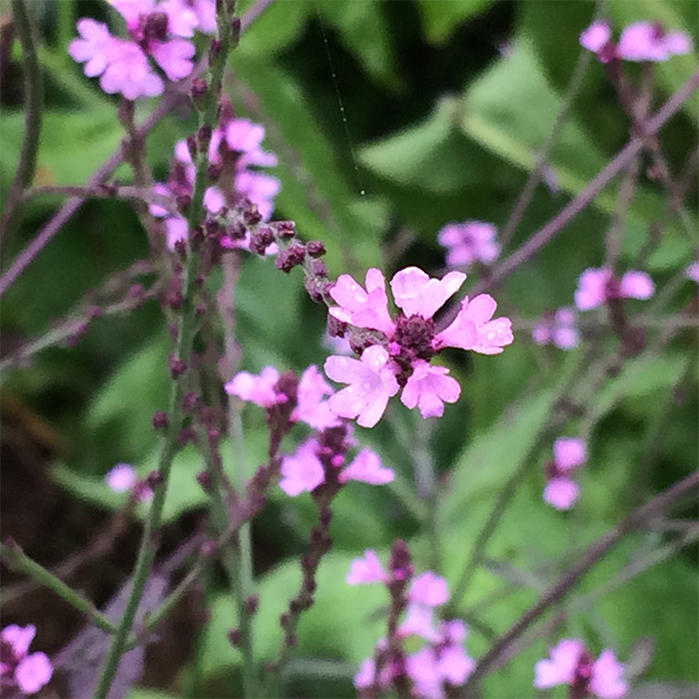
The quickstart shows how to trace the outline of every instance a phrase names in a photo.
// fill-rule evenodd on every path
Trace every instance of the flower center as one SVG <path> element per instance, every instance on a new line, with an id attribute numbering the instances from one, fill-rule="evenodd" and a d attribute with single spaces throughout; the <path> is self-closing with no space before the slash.
<path id="1" fill-rule="evenodd" d="M 401 314 L 397 319 L 394 339 L 401 347 L 405 351 L 402 353 L 418 358 L 429 360 L 435 353 L 432 347 L 432 342 L 435 331 L 434 321 L 431 319 L 425 319 L 418 315 L 413 315 L 407 318 Z"/>

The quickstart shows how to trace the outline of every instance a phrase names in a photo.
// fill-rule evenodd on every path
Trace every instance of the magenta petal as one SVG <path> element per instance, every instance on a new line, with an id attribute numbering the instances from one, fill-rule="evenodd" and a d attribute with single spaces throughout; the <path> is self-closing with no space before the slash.
<path id="1" fill-rule="evenodd" d="M 600 655 L 593 665 L 589 686 L 590 691 L 595 695 L 601 699 L 619 699 L 625 695 L 627 691 L 627 684 L 622 680 L 624 667 L 616 659 L 614 653 L 610 650 L 606 648 Z"/>
<path id="2" fill-rule="evenodd" d="M 346 583 L 350 585 L 369 584 L 387 581 L 387 576 L 380 563 L 378 556 L 374 550 L 370 549 L 366 549 L 362 557 L 354 559 L 350 564 L 350 570 L 346 577 Z"/>
<path id="3" fill-rule="evenodd" d="M 536 663 L 534 686 L 539 689 L 546 689 L 561 684 L 571 684 L 575 677 L 575 673 L 580 656 L 585 648 L 581 640 L 575 639 L 563 639 L 550 650 L 550 659 L 541 660 Z"/>
<path id="4" fill-rule="evenodd" d="M 579 486 L 573 481 L 567 478 L 555 477 L 549 481 L 544 490 L 543 497 L 544 501 L 559 510 L 567 510 L 571 508 L 577 499 L 579 494 Z"/>
<path id="5" fill-rule="evenodd" d="M 52 676 L 53 670 L 51 663 L 46 655 L 42 652 L 36 652 L 22 659 L 15 670 L 15 679 L 20 690 L 25 694 L 29 695 L 34 694 L 49 682 Z"/>
<path id="6" fill-rule="evenodd" d="M 553 448 L 554 460 L 559 471 L 567 471 L 584 463 L 587 459 L 586 446 L 584 440 L 577 438 L 572 438 L 562 437 L 555 440 Z"/>

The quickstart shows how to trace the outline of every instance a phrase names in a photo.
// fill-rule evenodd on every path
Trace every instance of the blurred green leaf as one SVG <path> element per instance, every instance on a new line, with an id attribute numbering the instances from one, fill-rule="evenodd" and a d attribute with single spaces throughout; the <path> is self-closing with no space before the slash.
<path id="1" fill-rule="evenodd" d="M 445 42 L 459 25 L 469 18 L 483 11 L 491 4 L 491 0 L 418 0 L 418 6 L 421 15 L 424 32 L 428 41 L 434 44 L 441 44 Z"/>

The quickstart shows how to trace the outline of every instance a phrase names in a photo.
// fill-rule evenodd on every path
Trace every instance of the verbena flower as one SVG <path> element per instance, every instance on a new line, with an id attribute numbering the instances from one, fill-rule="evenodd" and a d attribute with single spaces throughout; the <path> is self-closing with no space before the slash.
<path id="1" fill-rule="evenodd" d="M 468 631 L 463 621 L 456 619 L 435 624 L 433 610 L 449 601 L 449 592 L 446 580 L 431 571 L 426 571 L 412 580 L 407 596 L 407 606 L 396 633 L 399 640 L 422 639 L 426 644 L 416 652 L 406 655 L 402 663 L 385 662 L 377 679 L 375 675 L 375 663 L 373 657 L 363 661 L 354 679 L 356 689 L 368 689 L 376 680 L 380 689 L 387 689 L 399 673 L 405 673 L 413 685 L 415 696 L 427 699 L 433 699 L 445 696 L 445 687 L 456 687 L 465 683 L 475 666 L 475 662 L 466 653 L 463 646 Z M 395 573 L 391 574 L 383 568 L 375 551 L 367 549 L 363 556 L 352 561 L 345 581 L 351 585 L 381 583 L 389 587 L 398 580 Z M 388 647 L 384 637 L 377 642 L 376 650 L 383 653 Z"/>
<path id="2" fill-rule="evenodd" d="M 543 500 L 559 510 L 567 510 L 571 508 L 579 496 L 579 486 L 570 476 L 571 471 L 585 463 L 587 456 L 586 447 L 584 441 L 578 438 L 567 438 L 563 437 L 555 440 L 553 448 L 553 460 L 547 463 L 546 470 L 548 481 L 543 493 Z"/>
<path id="3" fill-rule="evenodd" d="M 532 336 L 535 342 L 540 345 L 552 344 L 561 349 L 572 349 L 578 346 L 580 339 L 580 334 L 575 325 L 575 313 L 573 309 L 567 308 L 561 308 L 554 312 L 546 315 L 537 323 L 532 332 Z"/>
<path id="4" fill-rule="evenodd" d="M 0 687 L 17 688 L 22 694 L 29 695 L 35 694 L 50 681 L 53 671 L 52 665 L 45 653 L 41 652 L 28 653 L 29 647 L 36 633 L 36 628 L 33 624 L 23 627 L 14 624 L 5 627 L 0 633 Z"/>
<path id="5" fill-rule="evenodd" d="M 88 18 L 79 19 L 76 25 L 80 36 L 69 43 L 68 52 L 74 60 L 84 64 L 84 74 L 89 77 L 100 77 L 100 87 L 109 94 L 120 93 L 130 101 L 143 96 L 152 97 L 161 94 L 165 84 L 148 59 L 152 59 L 170 81 L 177 81 L 188 76 L 193 68 L 194 46 L 189 40 L 197 29 L 205 34 L 215 32 L 215 0 L 198 0 L 190 4 L 184 0 L 168 0 L 158 3 L 153 0 L 110 0 L 112 4 L 123 17 L 129 34 L 129 40 L 112 36 L 106 25 Z"/>
<path id="6" fill-rule="evenodd" d="M 689 279 L 694 281 L 699 284 L 699 261 L 694 261 L 687 266 L 685 273 Z"/>
<path id="7" fill-rule="evenodd" d="M 463 223 L 449 223 L 437 234 L 438 242 L 447 249 L 446 258 L 446 263 L 451 266 L 464 267 L 479 262 L 490 264 L 496 260 L 501 249 L 496 240 L 497 230 L 493 224 L 477 221 L 467 221 Z"/>
<path id="8" fill-rule="evenodd" d="M 138 478 L 135 470 L 132 465 L 125 463 L 118 463 L 105 475 L 105 480 L 108 487 L 113 491 L 119 493 L 125 492 L 130 490 L 136 485 Z"/>
<path id="9" fill-rule="evenodd" d="M 333 380 L 350 385 L 330 398 L 330 408 L 343 417 L 357 420 L 361 426 L 373 427 L 382 416 L 389 398 L 403 388 L 401 400 L 408 408 L 418 407 L 423 418 L 442 416 L 445 402 L 452 403 L 458 399 L 461 389 L 445 368 L 431 366 L 428 361 L 445 347 L 454 347 L 486 354 L 496 354 L 512 342 L 511 321 L 506 318 L 493 318 L 497 303 L 489 296 L 481 295 L 471 300 L 463 298 L 459 313 L 451 324 L 441 332 L 436 332 L 433 316 L 461 286 L 467 276 L 461 272 L 451 271 L 441 279 L 431 278 L 418 267 L 408 267 L 396 273 L 390 283 L 395 304 L 401 310 L 394 320 L 389 313 L 385 279 L 380 270 L 374 268 L 367 270 L 364 288 L 348 275 L 341 275 L 328 293 L 338 305 L 330 307 L 329 314 L 334 320 L 353 326 L 352 333 L 357 333 L 363 347 L 360 360 L 334 356 L 325 361 L 325 372 Z"/>
<path id="10" fill-rule="evenodd" d="M 574 689 L 581 696 L 591 694 L 602 699 L 618 699 L 626 694 L 627 686 L 623 679 L 623 666 L 617 661 L 613 652 L 608 649 L 604 650 L 595 661 L 585 649 L 584 643 L 578 639 L 564 639 L 550 649 L 549 658 L 538 661 L 535 666 L 535 675 L 534 686 L 538 689 L 546 689 L 559 685 L 567 685 Z"/>
<path id="11" fill-rule="evenodd" d="M 686 33 L 679 31 L 666 32 L 660 23 L 645 21 L 634 22 L 623 30 L 616 45 L 612 40 L 612 33 L 608 23 L 598 19 L 581 33 L 579 39 L 581 45 L 596 54 L 601 62 L 606 63 L 614 59 L 621 59 L 636 62 L 665 62 L 674 55 L 686 54 L 691 51 L 691 40 Z"/>
<path id="12" fill-rule="evenodd" d="M 260 375 L 254 375 L 244 371 L 238 373 L 228 382 L 224 386 L 225 391 L 230 395 L 234 395 L 247 402 L 251 402 L 261 407 L 268 408 L 278 403 L 287 401 L 286 395 L 276 390 L 276 385 L 280 377 L 279 372 L 273 367 L 269 366 L 262 369 Z"/>
<path id="13" fill-rule="evenodd" d="M 649 299 L 654 294 L 654 284 L 648 273 L 632 270 L 625 272 L 619 281 L 608 268 L 588 268 L 580 275 L 574 297 L 576 307 L 581 311 L 591 310 L 614 298 L 633 298 L 643 300 Z"/>

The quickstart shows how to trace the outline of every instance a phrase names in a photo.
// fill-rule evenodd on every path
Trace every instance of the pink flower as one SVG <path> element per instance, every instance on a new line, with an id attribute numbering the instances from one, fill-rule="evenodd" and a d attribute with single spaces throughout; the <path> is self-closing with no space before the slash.
<path id="1" fill-rule="evenodd" d="M 568 308 L 559 308 L 553 316 L 547 316 L 538 323 L 534 328 L 532 332 L 533 339 L 537 344 L 542 345 L 551 343 L 561 349 L 573 349 L 579 344 L 580 338 L 579 332 L 575 326 L 575 314 L 573 310 Z"/>
<path id="2" fill-rule="evenodd" d="M 305 491 L 311 492 L 324 481 L 324 469 L 316 454 L 318 443 L 314 440 L 308 440 L 300 445 L 292 456 L 286 456 L 282 459 L 280 487 L 288 496 L 296 496 Z"/>
<path id="3" fill-rule="evenodd" d="M 577 666 L 584 649 L 582 641 L 575 639 L 563 639 L 549 651 L 550 659 L 539 660 L 535 666 L 535 675 L 534 686 L 538 689 L 546 689 L 561 684 L 570 684 L 574 683 Z"/>
<path id="4" fill-rule="evenodd" d="M 432 643 L 438 643 L 441 639 L 441 635 L 434 627 L 433 620 L 433 608 L 419 603 L 409 602 L 406 611 L 405 617 L 398 629 L 398 634 L 402 637 L 413 636 L 417 636 L 426 640 Z"/>
<path id="5" fill-rule="evenodd" d="M 497 230 L 494 225 L 478 221 L 467 221 L 463 223 L 449 223 L 438 233 L 438 242 L 447 249 L 446 261 L 449 266 L 466 266 L 471 264 L 475 261 L 479 261 L 485 264 L 490 264 L 499 256 L 500 248 L 496 240 Z"/>
<path id="6" fill-rule="evenodd" d="M 325 372 L 330 379 L 350 385 L 329 397 L 330 409 L 337 415 L 351 419 L 356 417 L 359 425 L 366 427 L 373 427 L 383 415 L 389 398 L 398 392 L 399 387 L 392 369 L 389 364 L 389 353 L 381 346 L 375 345 L 365 349 L 359 361 L 348 357 L 332 356 L 327 359 L 324 366 Z"/>
<path id="7" fill-rule="evenodd" d="M 571 470 L 583 464 L 587 458 L 586 447 L 584 441 L 578 438 L 558 438 L 554 444 L 553 451 L 554 459 L 547 467 L 548 482 L 544 490 L 543 497 L 545 502 L 560 510 L 569 510 L 577 499 L 579 494 L 579 486 L 567 475 Z"/>
<path id="8" fill-rule="evenodd" d="M 459 645 L 448 645 L 439 652 L 438 665 L 438 669 L 440 676 L 450 684 L 454 686 L 459 686 L 465 683 L 468 678 L 475 668 L 475 661 L 467 655 L 463 648 Z"/>
<path id="9" fill-rule="evenodd" d="M 668 60 L 673 54 L 687 54 L 692 46 L 688 36 L 681 32 L 673 32 L 669 34 L 665 34 L 660 24 L 644 21 L 629 24 L 623 31 L 618 42 L 617 51 L 618 56 L 623 59 L 637 62 L 648 61 L 652 62 Z"/>
<path id="10" fill-rule="evenodd" d="M 152 97 L 161 94 L 164 88 L 163 80 L 151 69 L 146 56 L 142 51 L 139 46 L 131 42 L 113 38 L 107 66 L 100 78 L 100 85 L 107 94 L 121 93 L 127 100 L 134 100 L 142 96 Z"/>
<path id="11" fill-rule="evenodd" d="M 270 217 L 274 208 L 273 201 L 276 196 L 279 192 L 281 187 L 280 181 L 276 178 L 267 174 L 245 169 L 239 171 L 235 177 L 235 186 L 237 194 L 247 197 L 251 202 L 257 206 L 260 214 L 264 220 L 268 220 Z"/>
<path id="12" fill-rule="evenodd" d="M 548 482 L 543 493 L 543 498 L 546 503 L 559 510 L 567 510 L 571 508 L 577 499 L 579 494 L 579 486 L 575 482 L 568 478 L 560 477 L 553 477 Z"/>
<path id="13" fill-rule="evenodd" d="M 685 271 L 686 277 L 694 281 L 699 284 L 699 261 L 695 261 L 689 264 Z"/>
<path id="14" fill-rule="evenodd" d="M 169 250 L 174 250 L 177 242 L 181 241 L 186 242 L 188 235 L 188 223 L 184 218 L 175 216 L 166 218 L 164 222 L 165 226 L 166 245 Z"/>
<path id="15" fill-rule="evenodd" d="M 633 298 L 645 300 L 651 297 L 654 292 L 654 283 L 648 274 L 640 271 L 630 270 L 624 273 L 618 283 L 608 268 L 588 268 L 580 275 L 575 293 L 575 304 L 579 310 L 584 311 L 593 309 L 603 304 L 610 298 Z"/>
<path id="16" fill-rule="evenodd" d="M 507 317 L 502 317 L 491 320 L 497 306 L 495 300 L 487 294 L 481 294 L 470 300 L 466 296 L 461 303 L 461 309 L 453 322 L 444 330 L 435 337 L 435 350 L 446 346 L 455 347 L 484 354 L 497 354 L 502 352 L 503 347 L 512 343 L 513 339 L 511 328 L 511 322 Z"/>
<path id="17" fill-rule="evenodd" d="M 607 296 L 607 288 L 611 275 L 610 271 L 605 268 L 587 268 L 580 276 L 578 280 L 578 286 L 574 295 L 576 307 L 581 311 L 591 310 L 605 303 Z"/>
<path id="18" fill-rule="evenodd" d="M 373 658 L 367 658 L 362 663 L 359 670 L 356 674 L 353 681 L 355 688 L 360 689 L 369 689 L 374 683 L 376 671 L 375 664 Z M 379 675 L 378 682 L 378 686 L 382 689 L 387 689 L 393 680 L 393 668 L 388 665 L 384 665 Z"/>
<path id="19" fill-rule="evenodd" d="M 109 488 L 116 493 L 120 493 L 129 491 L 136 485 L 138 478 L 135 470 L 132 465 L 125 463 L 118 463 L 105 475 L 105 480 Z"/>
<path id="20" fill-rule="evenodd" d="M 428 645 L 418 651 L 407 656 L 405 662 L 405 669 L 407 674 L 413 682 L 418 696 L 430 699 L 439 699 L 445 695 L 442 689 L 442 678 L 435 650 Z"/>
<path id="21" fill-rule="evenodd" d="M 437 575 L 431 571 L 426 571 L 412 581 L 408 596 L 411 601 L 431 607 L 441 606 L 447 602 L 449 598 L 449 592 L 448 585 L 445 579 Z"/>
<path id="22" fill-rule="evenodd" d="M 324 379 L 315 365 L 311 365 L 303 373 L 299 381 L 297 395 L 297 406 L 292 413 L 291 419 L 295 421 L 302 421 L 314 428 L 320 430 L 339 425 L 341 420 L 332 412 L 327 401 L 322 399 L 327 395 L 332 394 L 333 390 Z"/>
<path id="23" fill-rule="evenodd" d="M 393 481 L 395 476 L 393 469 L 382 467 L 380 459 L 376 453 L 366 447 L 360 451 L 353 460 L 342 472 L 339 477 L 340 482 L 344 483 L 350 480 L 358 481 L 374 485 L 382 485 Z"/>
<path id="24" fill-rule="evenodd" d="M 460 618 L 447 621 L 441 621 L 439 629 L 440 635 L 444 642 L 451 644 L 461 644 L 466 639 L 468 631 L 465 623 Z"/>
<path id="25" fill-rule="evenodd" d="M 43 652 L 27 653 L 36 632 L 35 626 L 31 625 L 20 627 L 16 625 L 9 625 L 0 632 L 0 643 L 7 646 L 7 651 L 3 650 L 0 666 L 0 683 L 7 683 L 17 686 L 24 695 L 31 695 L 37 692 L 50 681 L 53 671 L 51 662 Z"/>
<path id="26" fill-rule="evenodd" d="M 579 41 L 584 48 L 595 53 L 599 53 L 603 48 L 611 39 L 611 31 L 608 22 L 599 20 L 594 22 L 580 34 Z"/>
<path id="27" fill-rule="evenodd" d="M 239 372 L 228 382 L 223 386 L 227 394 L 236 396 L 243 400 L 266 408 L 287 401 L 286 395 L 277 391 L 275 387 L 279 378 L 279 372 L 273 367 L 268 366 L 263 369 L 259 375 L 253 375 L 245 371 Z"/>
<path id="28" fill-rule="evenodd" d="M 425 319 L 433 318 L 434 313 L 461 287 L 467 276 L 461 272 L 449 272 L 441 279 L 431 278 L 422 270 L 416 267 L 408 267 L 395 274 L 390 283 L 395 303 L 403 312 L 406 317 L 417 315 Z"/>
<path id="29" fill-rule="evenodd" d="M 349 275 L 344 274 L 339 277 L 329 294 L 338 305 L 329 309 L 329 313 L 340 321 L 360 327 L 378 330 L 391 336 L 394 326 L 388 312 L 388 303 L 385 285 L 385 278 L 379 269 L 371 268 L 367 271 L 365 278 L 366 291 Z"/>
<path id="30" fill-rule="evenodd" d="M 184 0 L 162 0 L 157 6 L 157 11 L 165 13 L 168 18 L 167 29 L 169 34 L 185 38 L 190 38 L 194 36 L 194 32 L 197 28 L 199 24 L 199 19 L 193 7 Z"/>
<path id="31" fill-rule="evenodd" d="M 618 699 L 624 696 L 627 691 L 627 684 L 622 680 L 623 672 L 623 666 L 617 661 L 613 652 L 609 649 L 604 649 L 593 665 L 592 670 L 592 675 L 589 682 L 589 691 L 602 699 Z"/>
<path id="32" fill-rule="evenodd" d="M 194 45 L 184 39 L 173 39 L 165 42 L 154 42 L 151 52 L 154 58 L 158 64 L 163 70 L 170 81 L 175 82 L 189 75 L 193 68 L 193 64 L 192 59 L 195 52 Z"/>
<path id="33" fill-rule="evenodd" d="M 403 389 L 401 396 L 401 402 L 410 409 L 418 407 L 423 418 L 440 417 L 444 414 L 444 402 L 455 403 L 460 395 L 460 386 L 456 380 L 448 376 L 449 369 L 439 366 L 432 366 L 426 361 L 419 359 L 412 363 L 412 372 Z"/>
<path id="34" fill-rule="evenodd" d="M 106 25 L 88 18 L 83 18 L 77 21 L 77 30 L 82 38 L 77 38 L 71 41 L 68 48 L 69 55 L 77 62 L 84 63 L 84 74 L 89 77 L 95 77 L 101 75 L 108 65 L 113 39 Z"/>
<path id="35" fill-rule="evenodd" d="M 620 283 L 620 293 L 623 298 L 634 298 L 642 300 L 646 300 L 653 296 L 654 290 L 654 285 L 652 280 L 648 274 L 644 272 L 631 270 L 623 274 Z"/>
<path id="36" fill-rule="evenodd" d="M 233 151 L 237 151 L 243 153 L 247 153 L 258 149 L 265 136 L 265 129 L 263 125 L 253 123 L 248 119 L 243 118 L 230 120 L 225 129 L 225 137 L 228 147 Z"/>
<path id="37" fill-rule="evenodd" d="M 627 692 L 627 684 L 622 680 L 623 666 L 616 660 L 613 651 L 605 649 L 594 663 L 579 639 L 562 639 L 557 645 L 550 649 L 550 658 L 536 662 L 534 686 L 539 689 L 547 689 L 557 685 L 577 686 L 583 693 L 590 693 L 602 699 L 620 699 Z"/>
<path id="38" fill-rule="evenodd" d="M 388 576 L 383 569 L 375 551 L 371 549 L 366 549 L 362 557 L 354 559 L 350 565 L 350 569 L 345 580 L 348 585 L 372 584 L 379 582 L 383 583 L 388 581 Z"/>

